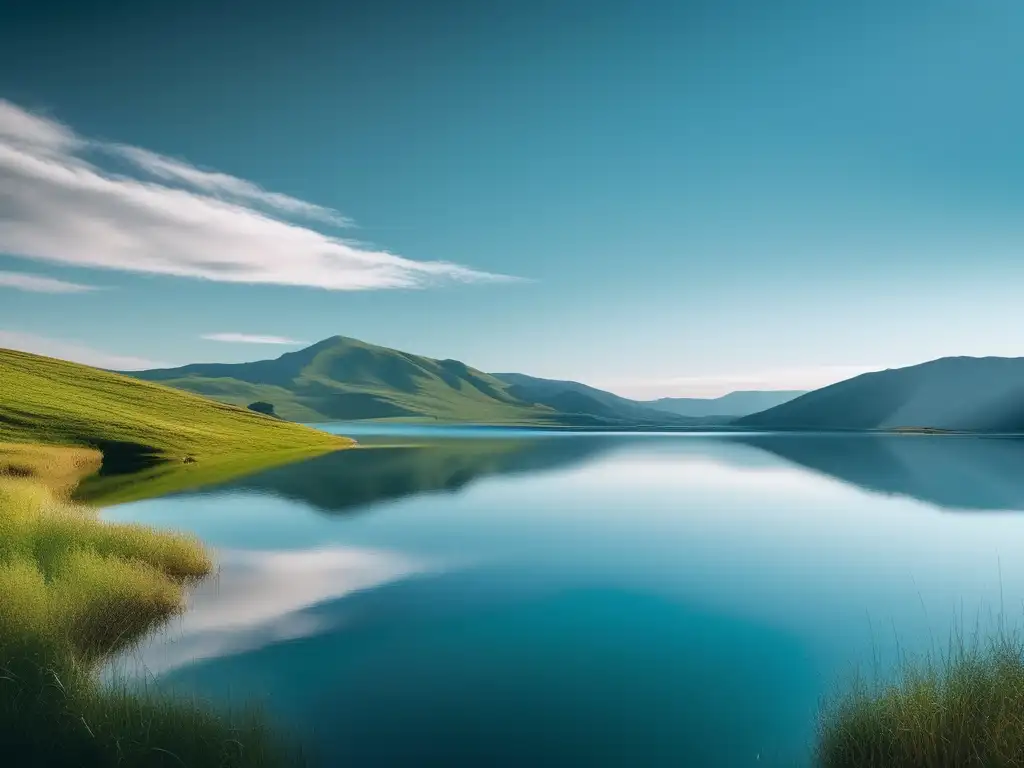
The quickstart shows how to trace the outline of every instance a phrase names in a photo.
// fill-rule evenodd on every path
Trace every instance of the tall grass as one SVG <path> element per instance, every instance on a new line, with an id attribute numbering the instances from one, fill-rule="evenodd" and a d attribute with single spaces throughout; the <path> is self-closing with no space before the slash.
<path id="1" fill-rule="evenodd" d="M 989 640 L 955 638 L 945 652 L 916 659 L 905 659 L 893 681 L 871 683 L 857 679 L 849 690 L 825 705 L 819 727 L 817 761 L 824 768 L 911 768 L 1024 768 L 1024 644 L 1019 635 L 1001 629 Z"/>
<path id="2" fill-rule="evenodd" d="M 148 691 L 136 692 L 126 687 L 102 688 L 97 681 L 97 669 L 112 654 L 129 646 L 182 609 L 186 585 L 208 574 L 213 564 L 198 540 L 134 525 L 112 525 L 101 522 L 92 511 L 57 500 L 49 490 L 26 479 L 0 478 L 0 751 L 6 764 L 21 766 L 253 766 L 282 764 L 288 756 L 279 750 L 257 719 L 247 715 L 238 720 L 212 714 L 191 702 L 162 698 Z"/>
<path id="3" fill-rule="evenodd" d="M 99 470 L 102 462 L 102 454 L 96 449 L 68 446 L 50 446 L 26 444 L 0 443 L 0 480 L 13 479 L 30 479 L 52 491 L 57 496 L 67 498 L 83 478 Z"/>

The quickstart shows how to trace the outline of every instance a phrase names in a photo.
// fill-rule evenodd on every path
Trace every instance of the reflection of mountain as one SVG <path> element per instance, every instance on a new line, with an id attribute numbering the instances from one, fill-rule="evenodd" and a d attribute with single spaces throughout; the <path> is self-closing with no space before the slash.
<path id="1" fill-rule="evenodd" d="M 300 463 L 286 465 L 203 490 L 197 493 L 236 490 L 271 494 L 308 504 L 328 513 L 348 512 L 375 503 L 426 492 L 458 491 L 477 479 L 488 475 L 539 471 L 564 468 L 591 458 L 623 444 L 622 439 L 599 436 L 552 436 L 532 439 L 445 439 L 421 446 L 393 448 L 379 447 L 352 450 L 323 455 Z"/>
<path id="2" fill-rule="evenodd" d="M 762 449 L 806 468 L 814 470 L 873 492 L 906 496 L 945 508 L 973 510 L 1024 510 L 1024 440 L 991 438 L 911 435 L 895 436 L 780 434 L 751 434 L 734 437 L 736 441 Z"/>

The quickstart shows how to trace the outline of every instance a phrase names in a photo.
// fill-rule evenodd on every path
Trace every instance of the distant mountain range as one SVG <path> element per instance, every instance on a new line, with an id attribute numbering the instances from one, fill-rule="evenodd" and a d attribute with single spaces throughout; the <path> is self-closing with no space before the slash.
<path id="1" fill-rule="evenodd" d="M 711 399 L 691 398 L 664 398 L 640 403 L 647 407 L 691 417 L 738 417 L 753 414 L 785 403 L 805 394 L 804 390 L 780 390 L 754 391 L 736 391 L 720 397 Z"/>
<path id="2" fill-rule="evenodd" d="M 495 373 L 494 376 L 508 385 L 508 392 L 521 400 L 546 406 L 561 412 L 590 414 L 599 417 L 641 423 L 705 423 L 696 417 L 718 417 L 707 421 L 717 423 L 725 423 L 727 414 L 722 414 L 711 411 L 688 414 L 621 397 L 578 382 L 547 379 L 515 373 Z"/>
<path id="3" fill-rule="evenodd" d="M 240 406 L 273 406 L 273 413 L 284 419 L 302 422 L 373 419 L 414 419 L 445 422 L 593 427 L 694 427 L 706 424 L 723 424 L 743 411 L 743 400 L 756 409 L 758 394 L 769 397 L 765 402 L 780 402 L 772 393 L 737 393 L 738 399 L 690 400 L 689 412 L 677 404 L 667 408 L 631 400 L 576 382 L 548 380 L 516 373 L 488 374 L 455 360 L 437 360 L 338 336 L 275 359 L 239 364 L 203 363 L 171 368 L 128 373 L 132 376 L 182 389 Z M 715 413 L 714 402 L 730 409 L 728 413 Z"/>
<path id="4" fill-rule="evenodd" d="M 943 430 L 997 433 L 1019 433 L 1024 431 L 1024 358 L 997 358 L 949 357 L 914 366 L 865 374 L 810 392 L 788 402 L 758 413 L 739 418 L 733 422 L 736 426 L 760 429 L 851 430 L 890 430 L 904 428 L 926 428 Z"/>

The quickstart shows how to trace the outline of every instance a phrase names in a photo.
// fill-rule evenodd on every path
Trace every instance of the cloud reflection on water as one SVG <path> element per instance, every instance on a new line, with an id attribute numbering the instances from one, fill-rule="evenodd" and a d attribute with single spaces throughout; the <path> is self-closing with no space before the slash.
<path id="1" fill-rule="evenodd" d="M 294 551 L 224 550 L 218 552 L 219 571 L 217 576 L 198 585 L 190 595 L 188 611 L 147 643 L 112 663 L 113 672 L 162 674 L 197 661 L 250 651 L 271 644 L 319 633 L 322 621 L 315 613 L 303 613 L 304 609 L 326 601 L 336 601 L 349 595 L 419 575 L 443 570 L 435 564 L 392 551 L 344 547 L 333 547 Z"/>

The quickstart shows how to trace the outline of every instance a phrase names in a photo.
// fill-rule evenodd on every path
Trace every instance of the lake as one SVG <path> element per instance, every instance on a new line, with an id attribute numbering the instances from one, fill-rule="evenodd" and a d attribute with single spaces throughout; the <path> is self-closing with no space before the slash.
<path id="1" fill-rule="evenodd" d="M 230 705 L 258 702 L 277 723 L 302 739 L 320 764 L 355 766 L 751 766 L 808 764 L 820 701 L 857 672 L 886 675 L 900 653 L 942 649 L 955 629 L 990 629 L 1001 611 L 1016 625 L 1024 602 L 1024 442 L 960 437 L 766 434 L 587 434 L 338 425 L 366 446 L 263 472 L 227 484 L 107 509 L 104 516 L 195 532 L 216 549 L 221 573 L 194 591 L 188 613 L 115 665 L 118 674 L 141 675 L 160 688 Z"/>

